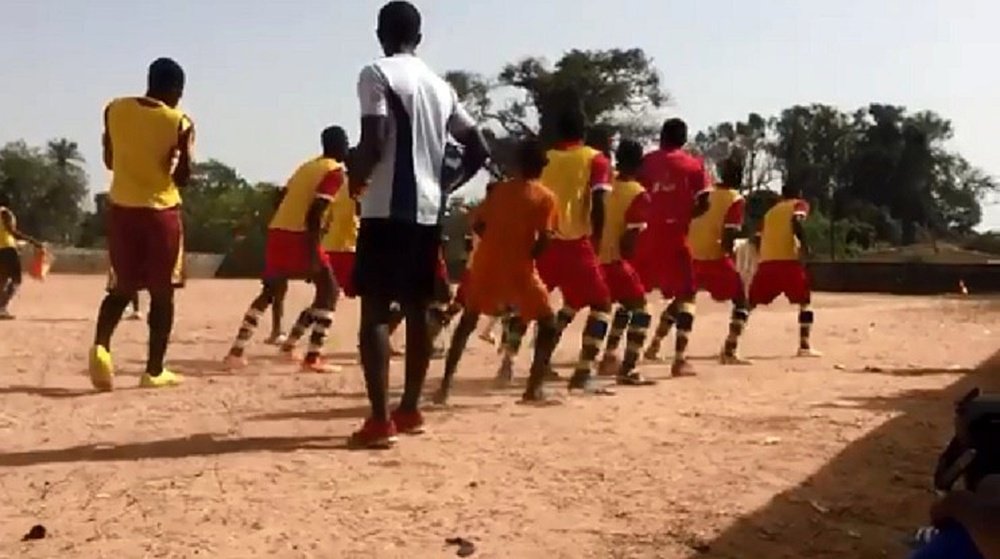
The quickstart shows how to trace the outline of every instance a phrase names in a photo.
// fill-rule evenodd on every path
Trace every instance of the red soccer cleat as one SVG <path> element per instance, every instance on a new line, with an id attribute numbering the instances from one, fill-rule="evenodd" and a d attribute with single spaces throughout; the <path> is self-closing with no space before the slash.
<path id="1" fill-rule="evenodd" d="M 391 413 L 391 418 L 398 432 L 404 434 L 415 435 L 424 433 L 424 419 L 421 411 L 404 411 L 397 409 Z"/>
<path id="2" fill-rule="evenodd" d="M 364 423 L 361 429 L 352 434 L 349 440 L 349 446 L 353 448 L 366 449 L 387 449 L 392 447 L 397 441 L 397 430 L 392 420 L 384 421 L 378 421 L 372 418 L 368 418 Z"/>

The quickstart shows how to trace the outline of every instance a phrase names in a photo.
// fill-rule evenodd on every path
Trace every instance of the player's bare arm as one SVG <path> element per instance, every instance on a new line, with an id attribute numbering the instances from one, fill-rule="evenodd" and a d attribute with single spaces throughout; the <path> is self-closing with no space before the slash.
<path id="1" fill-rule="evenodd" d="M 709 190 L 702 190 L 696 194 L 694 204 L 692 215 L 692 219 L 702 216 L 709 208 Z"/>
<path id="2" fill-rule="evenodd" d="M 808 245 L 804 229 L 804 225 L 805 215 L 797 214 L 792 217 L 792 226 L 793 232 L 797 240 L 799 241 L 801 254 L 808 255 L 810 251 L 810 247 Z"/>
<path id="3" fill-rule="evenodd" d="M 352 196 L 358 196 L 368 182 L 375 167 L 382 158 L 381 148 L 387 133 L 388 119 L 382 115 L 366 115 L 361 117 L 361 136 L 358 145 L 355 150 L 355 155 L 349 178 L 349 187 Z"/>
<path id="4" fill-rule="evenodd" d="M 599 247 L 601 244 L 603 231 L 605 220 L 605 203 L 606 189 L 594 189 L 591 195 L 591 213 L 590 217 L 592 233 L 592 240 L 595 247 Z"/>
<path id="5" fill-rule="evenodd" d="M 443 185 L 448 194 L 458 189 L 474 177 L 484 166 L 490 154 L 485 138 L 478 127 L 471 127 L 454 134 L 456 141 L 464 147 L 460 175 L 451 184 Z"/>
<path id="6" fill-rule="evenodd" d="M 104 164 L 107 170 L 113 171 L 113 148 L 111 139 L 108 130 L 108 108 L 106 108 L 104 112 L 104 127 L 102 135 L 102 146 L 103 150 L 102 155 Z"/>
<path id="7" fill-rule="evenodd" d="M 319 253 L 316 247 L 319 246 L 321 237 L 323 233 L 323 216 L 326 214 L 329 203 L 328 199 L 324 197 L 317 197 L 311 204 L 306 217 L 306 235 L 307 249 L 312 258 L 311 267 L 313 272 L 317 271 L 320 267 Z"/>
<path id="8" fill-rule="evenodd" d="M 735 250 L 735 242 L 740 230 L 740 227 L 736 225 L 726 225 L 723 229 L 721 240 L 723 252 L 731 257 L 734 256 Z"/>
<path id="9" fill-rule="evenodd" d="M 177 156 L 177 162 L 172 175 L 173 182 L 179 187 L 185 187 L 189 184 L 192 173 L 192 157 L 194 137 L 194 125 L 186 116 L 182 121 L 184 126 L 180 131 L 178 137 Z"/>

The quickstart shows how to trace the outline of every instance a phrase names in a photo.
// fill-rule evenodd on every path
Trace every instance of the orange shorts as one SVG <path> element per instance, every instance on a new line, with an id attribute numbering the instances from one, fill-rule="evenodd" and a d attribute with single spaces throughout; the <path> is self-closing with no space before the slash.
<path id="1" fill-rule="evenodd" d="M 537 273 L 522 277 L 498 275 L 481 275 L 470 272 L 463 286 L 462 295 L 465 307 L 468 311 L 491 316 L 499 316 L 506 313 L 512 307 L 525 322 L 553 316 L 553 311 L 549 303 L 548 291 Z"/>
<path id="2" fill-rule="evenodd" d="M 809 303 L 811 298 L 810 284 L 807 272 L 802 263 L 796 260 L 768 261 L 760 263 L 752 281 L 749 293 L 750 304 L 753 306 L 770 304 L 780 295 L 784 294 L 791 303 L 800 305 Z"/>
<path id="3" fill-rule="evenodd" d="M 743 294 L 744 288 L 741 277 L 732 260 L 727 257 L 716 260 L 694 260 L 693 265 L 696 288 L 700 291 L 707 291 L 715 301 L 733 301 Z"/>
<path id="4" fill-rule="evenodd" d="M 327 256 L 335 278 L 344 295 L 350 298 L 354 298 L 357 294 L 354 285 L 353 274 L 354 276 L 355 252 L 328 252 Z"/>
<path id="5" fill-rule="evenodd" d="M 627 260 L 618 260 L 613 262 L 602 264 L 602 270 L 613 300 L 618 303 L 631 303 L 644 300 L 646 291 L 642 281 L 632 265 Z"/>
<path id="6" fill-rule="evenodd" d="M 553 239 L 537 261 L 539 276 L 549 290 L 560 289 L 565 305 L 574 309 L 581 309 L 589 306 L 606 307 L 611 304 L 611 294 L 602 272 L 600 262 L 588 238 L 572 240 Z"/>
<path id="7" fill-rule="evenodd" d="M 637 247 L 634 265 L 647 291 L 659 290 L 665 298 L 690 297 L 695 294 L 695 286 L 692 254 L 686 241 L 682 238 L 666 242 L 648 237 L 644 233 Z"/>
<path id="8" fill-rule="evenodd" d="M 310 274 L 310 269 L 313 256 L 308 247 L 306 233 L 276 229 L 268 230 L 265 249 L 265 262 L 263 279 L 267 280 L 278 279 L 307 279 Z M 330 263 L 326 251 L 325 253 L 318 244 L 314 249 L 321 265 L 329 267 Z"/>

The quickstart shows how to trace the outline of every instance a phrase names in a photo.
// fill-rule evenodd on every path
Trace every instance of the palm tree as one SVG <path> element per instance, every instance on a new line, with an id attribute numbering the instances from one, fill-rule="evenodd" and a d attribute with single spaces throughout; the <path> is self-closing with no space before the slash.
<path id="1" fill-rule="evenodd" d="M 63 171 L 72 163 L 83 163 L 84 159 L 76 142 L 63 138 L 50 140 L 47 145 L 47 157 L 54 162 L 59 169 Z"/>

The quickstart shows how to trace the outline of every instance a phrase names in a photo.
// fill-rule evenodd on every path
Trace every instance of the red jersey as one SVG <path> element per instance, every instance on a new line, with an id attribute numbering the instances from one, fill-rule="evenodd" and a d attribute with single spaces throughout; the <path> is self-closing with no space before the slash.
<path id="1" fill-rule="evenodd" d="M 648 226 L 650 230 L 665 235 L 685 237 L 691 221 L 696 195 L 710 184 L 703 161 L 699 158 L 681 149 L 659 149 L 645 155 L 639 174 L 639 180 L 649 194 L 651 202 L 649 212 Z"/>

